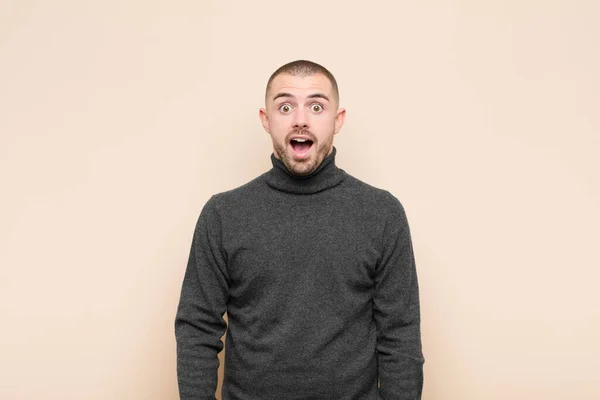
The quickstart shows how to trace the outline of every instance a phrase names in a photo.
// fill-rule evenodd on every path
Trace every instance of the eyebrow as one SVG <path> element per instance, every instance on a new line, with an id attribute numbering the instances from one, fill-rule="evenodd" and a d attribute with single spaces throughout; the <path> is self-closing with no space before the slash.
<path id="1" fill-rule="evenodd" d="M 292 94 L 284 92 L 280 92 L 282 93 L 279 93 L 273 97 L 273 102 L 277 99 L 282 97 L 286 97 L 295 98 Z M 328 97 L 325 94 L 321 93 L 315 93 L 308 96 L 306 97 L 309 98 L 321 98 L 330 101 Z"/>

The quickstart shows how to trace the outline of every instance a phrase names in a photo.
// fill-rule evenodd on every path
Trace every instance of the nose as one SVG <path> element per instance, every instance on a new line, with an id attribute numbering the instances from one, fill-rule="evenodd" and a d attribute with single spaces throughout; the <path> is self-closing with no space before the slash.
<path id="1" fill-rule="evenodd" d="M 293 127 L 299 129 L 305 129 L 309 127 L 308 119 L 306 114 L 302 107 L 298 107 L 295 111 L 294 114 Z"/>

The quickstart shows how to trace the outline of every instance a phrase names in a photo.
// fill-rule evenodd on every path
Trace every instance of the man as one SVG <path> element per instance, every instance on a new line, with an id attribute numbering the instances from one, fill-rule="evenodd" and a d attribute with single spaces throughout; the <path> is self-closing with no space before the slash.
<path id="1" fill-rule="evenodd" d="M 423 381 L 418 284 L 409 228 L 403 206 L 390 192 L 363 183 L 336 166 L 333 138 L 343 126 L 346 110 L 339 108 L 338 83 L 329 71 L 316 63 L 300 60 L 281 66 L 267 83 L 265 108 L 260 110 L 260 120 L 273 141 L 272 169 L 238 188 L 212 196 L 204 206 L 197 222 L 175 322 L 180 399 L 215 400 L 219 362 L 217 355 L 224 347 L 221 338 L 227 327 L 222 315 L 227 311 L 228 319 L 222 400 L 281 400 L 420 399 Z"/>

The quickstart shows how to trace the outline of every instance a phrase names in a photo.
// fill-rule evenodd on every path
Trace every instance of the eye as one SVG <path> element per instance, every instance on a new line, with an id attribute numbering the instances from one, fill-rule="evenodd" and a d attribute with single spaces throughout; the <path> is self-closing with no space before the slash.
<path id="1" fill-rule="evenodd" d="M 279 107 L 279 111 L 283 113 L 287 113 L 291 112 L 292 108 L 289 104 L 284 104 Z"/>
<path id="2" fill-rule="evenodd" d="M 315 103 L 311 105 L 311 110 L 316 113 L 319 113 L 323 111 L 323 107 L 322 105 L 318 103 Z"/>

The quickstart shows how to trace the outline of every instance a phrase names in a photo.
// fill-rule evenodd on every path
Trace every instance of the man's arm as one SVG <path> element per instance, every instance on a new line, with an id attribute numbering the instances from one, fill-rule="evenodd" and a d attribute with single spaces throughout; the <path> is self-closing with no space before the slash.
<path id="1" fill-rule="evenodd" d="M 175 320 L 175 333 L 177 344 L 177 373 L 180 396 L 181 400 L 214 400 L 218 379 L 219 360 L 217 354 L 225 347 L 221 339 L 227 326 L 223 316 L 226 310 L 228 295 L 228 283 L 229 279 L 221 246 L 221 225 L 213 195 L 202 209 L 195 229 L 188 262 L 182 286 L 180 299 Z"/>
<path id="2" fill-rule="evenodd" d="M 383 252 L 375 274 L 375 289 L 373 297 L 373 309 L 377 330 L 377 351 L 380 386 L 379 390 L 381 398 L 385 400 L 421 400 L 423 381 L 423 366 L 424 360 L 421 347 L 419 294 L 416 269 L 409 226 L 403 207 L 394 196 L 394 209 L 388 216 L 384 230 L 383 243 Z"/>

